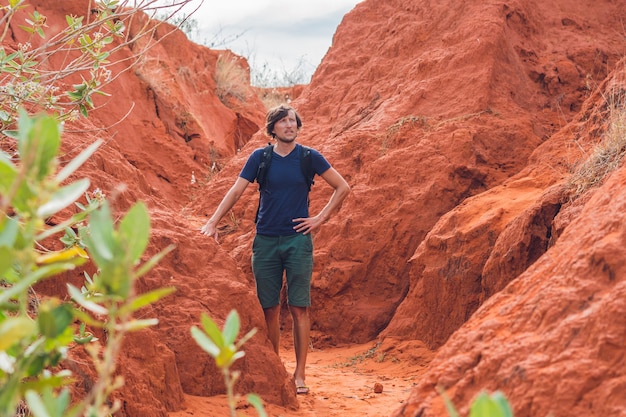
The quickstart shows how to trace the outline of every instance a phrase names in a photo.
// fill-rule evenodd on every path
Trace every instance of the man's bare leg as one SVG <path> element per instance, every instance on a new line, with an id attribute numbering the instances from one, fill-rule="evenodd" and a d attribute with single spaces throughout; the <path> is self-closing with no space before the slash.
<path id="1" fill-rule="evenodd" d="M 305 386 L 305 369 L 310 337 L 310 320 L 307 307 L 301 307 L 289 306 L 293 321 L 293 328 L 294 346 L 296 358 L 296 368 L 294 374 L 294 376 L 296 387 Z"/>
<path id="2" fill-rule="evenodd" d="M 264 314 L 266 323 L 268 330 L 268 335 L 271 342 L 277 355 L 279 353 L 280 331 L 279 316 L 280 318 L 280 304 L 275 306 L 264 309 Z"/>

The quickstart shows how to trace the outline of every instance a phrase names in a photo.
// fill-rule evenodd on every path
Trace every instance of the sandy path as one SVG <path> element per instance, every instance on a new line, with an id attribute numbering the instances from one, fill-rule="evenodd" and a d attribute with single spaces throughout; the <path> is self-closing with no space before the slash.
<path id="1" fill-rule="evenodd" d="M 267 404 L 266 411 L 270 417 L 318 417 L 347 416 L 374 417 L 388 416 L 408 398 L 411 389 L 431 359 L 432 353 L 419 344 L 405 342 L 399 345 L 387 341 L 384 345 L 369 344 L 327 349 L 311 349 L 308 356 L 307 373 L 307 384 L 310 388 L 309 394 L 297 396 L 301 407 L 297 410 L 290 410 Z M 169 417 L 229 416 L 225 396 L 220 396 L 207 398 L 186 396 L 187 409 L 176 413 L 169 413 Z M 295 366 L 292 349 L 286 345 L 281 351 L 283 362 L 288 372 L 292 372 Z M 239 416 L 257 416 L 255 409 L 242 407 L 238 409 Z M 377 383 L 382 385 L 382 393 L 375 393 L 373 389 Z"/>

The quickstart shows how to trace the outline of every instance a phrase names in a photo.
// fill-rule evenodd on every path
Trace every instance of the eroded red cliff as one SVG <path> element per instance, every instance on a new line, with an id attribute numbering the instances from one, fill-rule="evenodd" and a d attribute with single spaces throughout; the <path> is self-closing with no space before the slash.
<path id="1" fill-rule="evenodd" d="M 436 388 L 441 385 L 461 408 L 481 389 L 503 389 L 518 416 L 587 414 L 599 416 L 616 415 L 624 408 L 624 309 L 624 173 L 620 168 L 601 186 L 573 200 L 566 186 L 573 165 L 585 158 L 607 129 L 608 97 L 624 98 L 623 69 L 625 3 L 618 1 L 465 1 L 365 0 L 347 14 L 335 33 L 332 45 L 310 83 L 293 103 L 305 121 L 300 141 L 321 150 L 354 190 L 339 212 L 315 237 L 316 257 L 313 285 L 313 343 L 319 345 L 364 342 L 377 339 L 418 340 L 437 352 L 430 369 L 395 416 L 438 416 L 446 413 Z M 205 311 L 220 322 L 233 307 L 241 313 L 244 330 L 255 326 L 262 330 L 246 347 L 240 389 L 259 393 L 267 401 L 293 408 L 298 406 L 288 375 L 265 337 L 262 311 L 256 302 L 249 261 L 257 194 L 253 184 L 224 223 L 221 246 L 197 233 L 232 184 L 248 154 L 268 140 L 260 131 L 264 110 L 253 92 L 244 102 L 224 104 L 215 95 L 214 71 L 219 53 L 194 44 L 164 26 L 148 42 L 159 41 L 134 69 L 115 80 L 113 99 L 85 123 L 110 139 L 83 171 L 123 210 L 138 199 L 149 202 L 153 219 L 153 252 L 173 242 L 178 248 L 141 282 L 140 291 L 173 284 L 179 290 L 145 314 L 159 316 L 159 327 L 129 339 L 122 361 L 127 384 L 121 395 L 127 416 L 159 416 L 183 408 L 183 393 L 204 396 L 224 392 L 220 374 L 190 337 L 189 329 Z M 54 7 L 41 1 L 42 12 L 60 20 L 64 13 L 81 13 L 87 2 L 71 1 Z M 95 138 L 80 132 L 67 132 L 66 149 L 80 149 Z M 312 194 L 312 211 L 319 210 L 329 197 L 329 189 L 318 181 Z"/>

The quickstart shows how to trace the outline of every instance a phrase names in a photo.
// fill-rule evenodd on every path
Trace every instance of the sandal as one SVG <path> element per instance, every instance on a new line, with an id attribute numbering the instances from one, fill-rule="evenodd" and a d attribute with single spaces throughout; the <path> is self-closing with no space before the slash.
<path id="1" fill-rule="evenodd" d="M 306 386 L 300 386 L 296 387 L 296 392 L 298 395 L 307 394 L 309 393 L 309 388 Z"/>

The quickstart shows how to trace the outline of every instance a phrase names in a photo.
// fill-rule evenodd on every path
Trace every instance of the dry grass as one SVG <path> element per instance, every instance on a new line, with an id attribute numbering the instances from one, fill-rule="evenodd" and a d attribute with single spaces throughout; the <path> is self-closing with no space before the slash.
<path id="1" fill-rule="evenodd" d="M 388 127 L 385 133 L 382 137 L 380 156 L 384 156 L 391 147 L 395 146 L 396 137 L 405 129 L 412 129 L 417 127 L 422 128 L 428 128 L 429 124 L 428 118 L 425 116 L 420 116 L 410 115 L 401 118 L 392 125 Z"/>
<path id="2" fill-rule="evenodd" d="M 290 104 L 291 100 L 278 90 L 274 89 L 275 90 L 267 90 L 259 93 L 258 95 L 260 99 L 264 105 L 265 109 L 269 110 L 270 109 L 283 104 L 288 105 Z"/>
<path id="3" fill-rule="evenodd" d="M 593 149 L 585 160 L 576 166 L 567 184 L 571 194 L 571 198 L 575 199 L 591 188 L 600 185 L 608 175 L 620 166 L 626 152 L 626 99 L 623 88 L 616 88 L 606 100 L 606 105 L 608 109 L 608 127 L 601 140 Z"/>
<path id="4" fill-rule="evenodd" d="M 233 99 L 241 102 L 245 102 L 248 93 L 250 84 L 248 71 L 239 65 L 237 57 L 231 57 L 220 55 L 217 61 L 215 74 L 216 90 L 216 94 L 222 103 L 228 106 L 231 99 Z"/>

